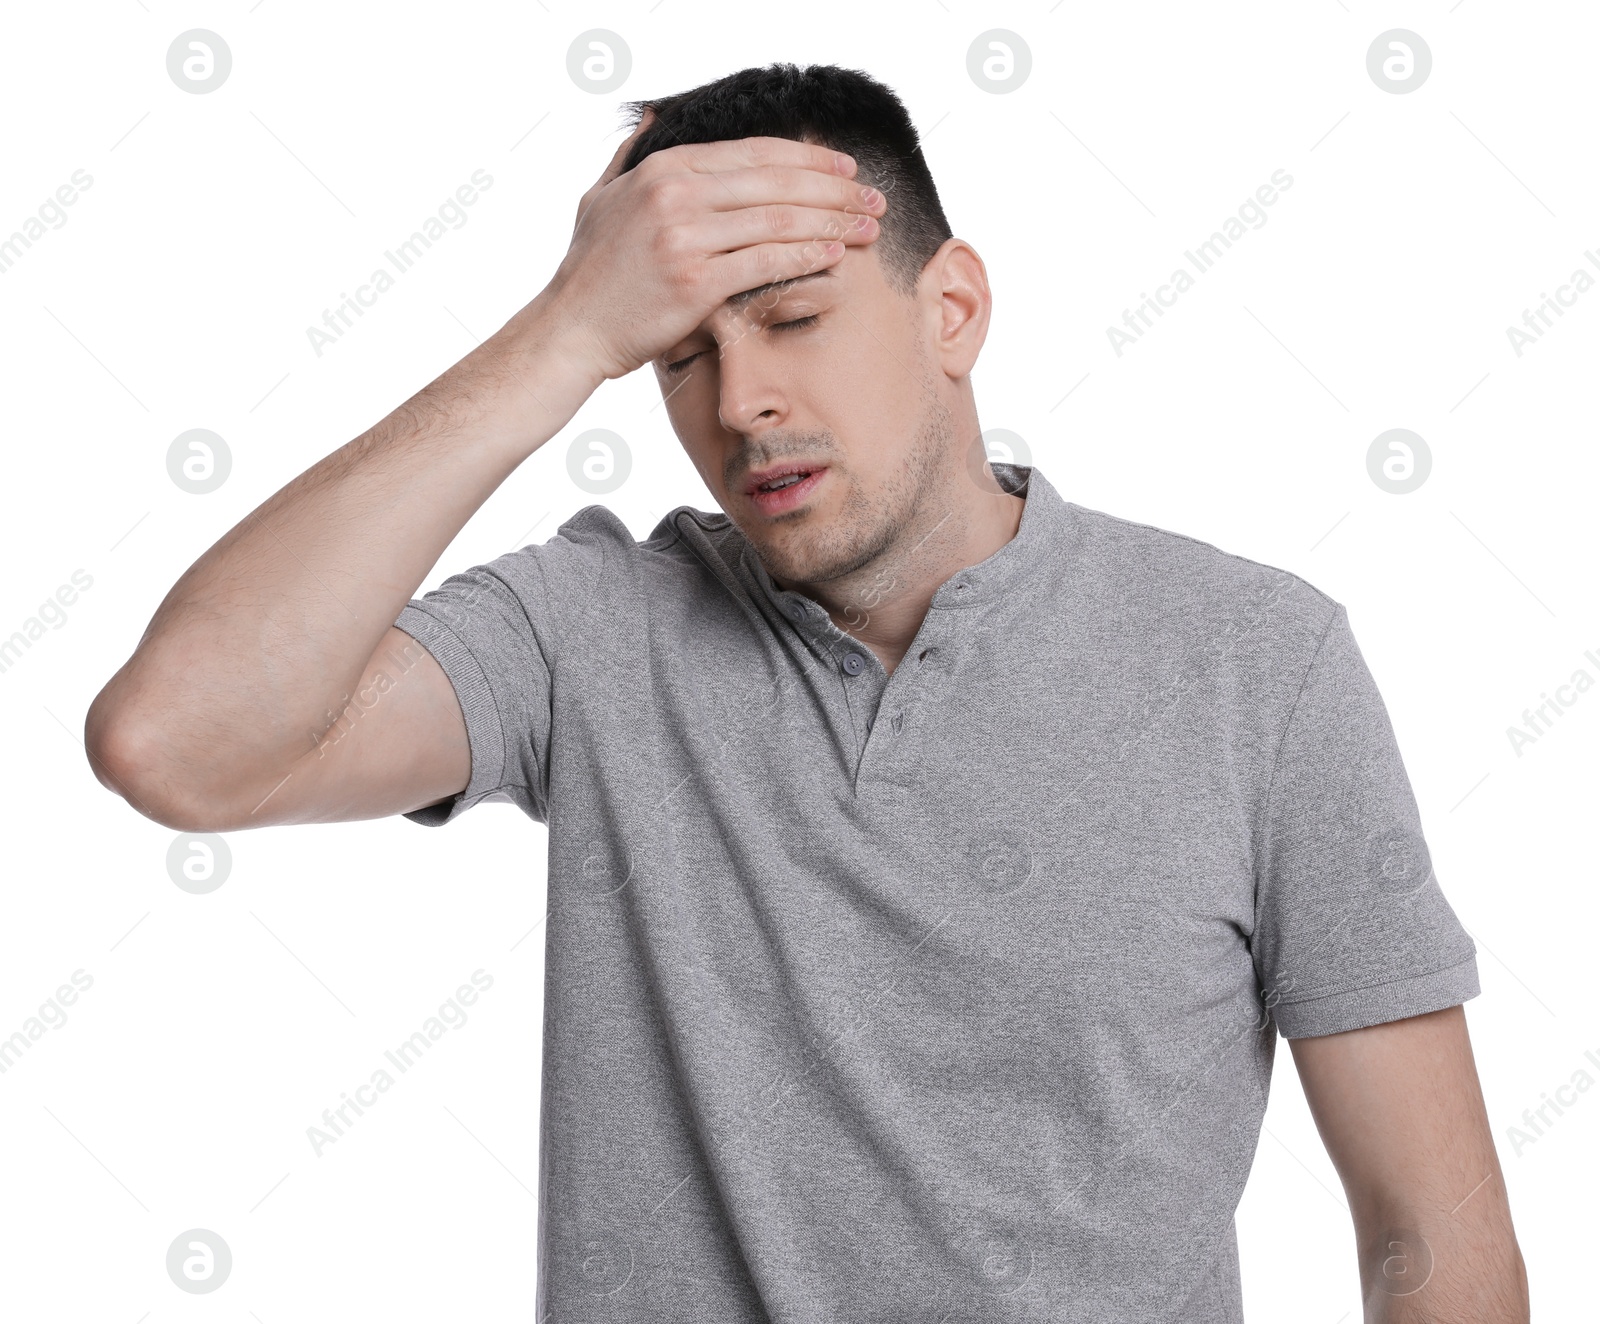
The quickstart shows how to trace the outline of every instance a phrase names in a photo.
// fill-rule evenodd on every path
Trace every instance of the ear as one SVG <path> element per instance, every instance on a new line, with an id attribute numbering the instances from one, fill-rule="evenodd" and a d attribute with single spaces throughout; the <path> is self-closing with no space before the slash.
<path id="1" fill-rule="evenodd" d="M 986 339 L 992 300 L 984 264 L 973 246 L 954 236 L 944 242 L 925 266 L 919 282 L 919 299 L 925 303 L 934 328 L 933 357 L 940 369 L 952 379 L 968 376 Z"/>

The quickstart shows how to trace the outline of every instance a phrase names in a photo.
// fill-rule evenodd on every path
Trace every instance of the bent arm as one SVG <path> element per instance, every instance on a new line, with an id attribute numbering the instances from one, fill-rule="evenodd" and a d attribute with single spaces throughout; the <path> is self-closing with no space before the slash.
<path id="1" fill-rule="evenodd" d="M 149 817 L 178 830 L 205 831 L 401 812 L 443 798 L 467 785 L 466 734 L 448 682 L 431 657 L 406 658 L 421 647 L 393 627 L 398 614 L 458 531 L 509 474 L 563 426 L 604 378 L 564 355 L 557 325 L 537 298 L 492 337 L 370 429 L 288 483 L 225 535 L 182 576 L 161 603 L 132 656 L 99 693 L 87 715 L 84 742 L 97 777 Z M 346 712 L 386 683 L 370 721 L 351 722 Z M 360 771 L 363 782 L 342 785 L 334 772 Z"/>
<path id="2" fill-rule="evenodd" d="M 817 144 L 767 137 L 664 147 L 624 173 L 625 157 L 654 118 L 648 110 L 581 200 L 569 251 L 546 289 L 489 340 L 371 429 L 292 481 L 227 534 L 182 577 L 162 602 L 132 657 L 104 688 L 88 712 L 84 742 L 97 776 L 149 816 L 179 830 L 200 831 L 389 814 L 435 802 L 466 788 L 470 769 L 463 717 L 445 676 L 431 658 L 392 676 L 406 643 L 392 625 L 444 548 L 503 479 L 566 423 L 601 382 L 629 373 L 667 349 L 731 296 L 838 261 L 847 243 L 868 244 L 877 236 L 852 228 L 861 205 L 853 161 Z M 353 701 L 375 694 L 374 704 L 335 742 L 329 740 Z"/>

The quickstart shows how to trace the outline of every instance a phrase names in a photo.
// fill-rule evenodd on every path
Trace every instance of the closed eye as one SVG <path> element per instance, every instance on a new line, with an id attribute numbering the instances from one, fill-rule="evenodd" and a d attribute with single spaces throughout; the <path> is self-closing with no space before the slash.
<path id="1" fill-rule="evenodd" d="M 815 314 L 774 324 L 766 329 L 773 330 L 788 329 L 792 330 L 803 329 L 819 321 L 819 315 Z M 665 364 L 664 368 L 667 373 L 674 375 L 681 373 L 694 359 L 701 356 L 697 353 L 672 363 Z"/>

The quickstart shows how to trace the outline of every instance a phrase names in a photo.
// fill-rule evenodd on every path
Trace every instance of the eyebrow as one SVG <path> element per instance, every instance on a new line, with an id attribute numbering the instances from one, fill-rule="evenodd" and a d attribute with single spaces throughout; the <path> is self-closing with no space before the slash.
<path id="1" fill-rule="evenodd" d="M 831 279 L 834 275 L 834 269 L 830 267 L 783 280 L 769 283 L 731 296 L 723 302 L 725 308 L 740 309 L 758 297 L 770 291 L 786 293 L 801 282 L 825 277 Z"/>

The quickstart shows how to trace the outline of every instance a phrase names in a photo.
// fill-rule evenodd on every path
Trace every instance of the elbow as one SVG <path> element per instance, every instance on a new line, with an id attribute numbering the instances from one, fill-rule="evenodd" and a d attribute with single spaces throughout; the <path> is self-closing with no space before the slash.
<path id="1" fill-rule="evenodd" d="M 107 710 L 103 693 L 91 707 L 85 723 L 84 746 L 92 772 L 103 786 L 120 796 L 140 814 L 165 827 L 178 832 L 220 832 L 222 816 L 206 796 L 173 772 L 159 724 Z"/>

